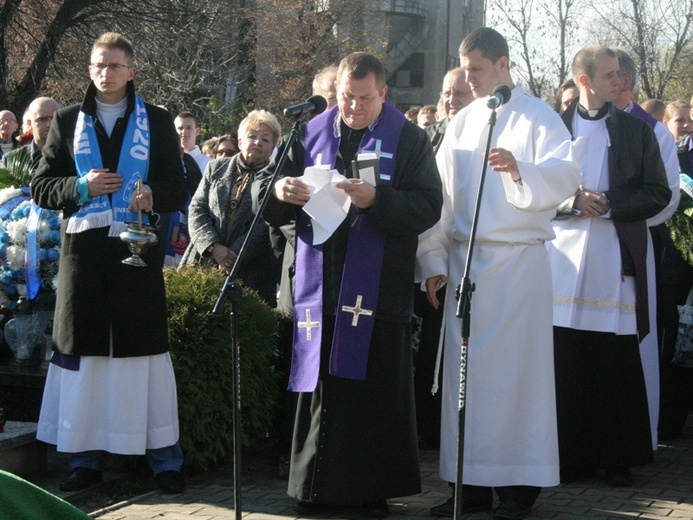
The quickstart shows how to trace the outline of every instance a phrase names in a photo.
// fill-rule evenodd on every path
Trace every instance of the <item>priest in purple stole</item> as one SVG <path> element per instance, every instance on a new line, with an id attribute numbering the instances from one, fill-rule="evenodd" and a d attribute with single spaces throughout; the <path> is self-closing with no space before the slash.
<path id="1" fill-rule="evenodd" d="M 289 158 L 275 186 L 268 185 L 275 163 L 254 182 L 252 189 L 255 205 L 268 190 L 272 194 L 263 216 L 270 225 L 293 229 L 288 239 L 297 252 L 280 291 L 285 298 L 290 293 L 291 309 L 279 309 L 294 316 L 294 336 L 289 388 L 299 395 L 291 458 L 289 494 L 299 499 L 296 509 L 302 514 L 335 513 L 345 508 L 356 509 L 367 516 L 382 517 L 388 513 L 386 499 L 421 492 L 415 421 L 411 343 L 412 286 L 418 235 L 438 221 L 442 204 L 441 185 L 432 149 L 426 134 L 385 101 L 386 91 L 384 66 L 370 53 L 354 53 L 341 60 L 336 82 L 338 105 L 309 121 L 289 152 Z M 300 179 L 306 167 L 326 165 L 348 178 L 338 185 L 352 199 L 349 214 L 336 231 L 322 244 L 314 245 L 311 220 L 301 207 L 311 198 L 308 186 Z M 378 154 L 378 178 L 375 186 L 352 175 L 352 161 L 364 151 Z"/>

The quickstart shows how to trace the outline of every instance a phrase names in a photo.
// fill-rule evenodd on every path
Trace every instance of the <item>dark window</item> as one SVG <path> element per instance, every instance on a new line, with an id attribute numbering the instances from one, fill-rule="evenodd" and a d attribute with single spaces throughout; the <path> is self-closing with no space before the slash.
<path id="1" fill-rule="evenodd" d="M 420 88 L 424 86 L 424 53 L 413 53 L 407 60 L 397 71 L 395 75 L 395 79 L 396 87 L 405 88 Z"/>

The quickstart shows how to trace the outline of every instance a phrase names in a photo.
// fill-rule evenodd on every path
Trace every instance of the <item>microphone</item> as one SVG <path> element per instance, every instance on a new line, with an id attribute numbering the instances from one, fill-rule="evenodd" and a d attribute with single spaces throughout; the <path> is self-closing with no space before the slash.
<path id="1" fill-rule="evenodd" d="M 510 100 L 511 96 L 511 90 L 508 86 L 504 85 L 497 85 L 493 90 L 491 95 L 486 103 L 487 107 L 491 109 L 495 109 L 506 103 Z"/>
<path id="2" fill-rule="evenodd" d="M 285 117 L 299 118 L 305 115 L 312 113 L 316 115 L 324 112 L 327 107 L 327 102 L 325 98 L 319 95 L 314 95 L 304 102 L 284 109 L 283 113 Z"/>

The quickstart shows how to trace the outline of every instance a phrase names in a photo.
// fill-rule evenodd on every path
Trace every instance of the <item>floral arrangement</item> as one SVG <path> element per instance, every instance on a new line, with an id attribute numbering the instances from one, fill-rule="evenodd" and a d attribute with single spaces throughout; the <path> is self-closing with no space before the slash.
<path id="1" fill-rule="evenodd" d="M 0 289 L 0 307 L 14 311 L 19 297 L 27 297 L 27 248 L 32 245 L 28 243 L 30 235 L 27 231 L 32 203 L 25 190 L 10 188 L 0 190 Z M 34 239 L 37 243 L 38 263 L 38 277 L 40 284 L 37 294 L 55 293 L 57 286 L 57 276 L 60 253 L 60 227 L 62 219 L 60 212 L 41 209 Z"/>

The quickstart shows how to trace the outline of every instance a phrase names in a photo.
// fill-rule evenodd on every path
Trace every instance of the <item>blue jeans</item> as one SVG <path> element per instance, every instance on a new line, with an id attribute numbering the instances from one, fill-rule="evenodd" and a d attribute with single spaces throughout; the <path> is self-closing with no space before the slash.
<path id="1" fill-rule="evenodd" d="M 154 474 L 157 475 L 165 471 L 180 471 L 183 461 L 183 455 L 178 441 L 175 445 L 161 448 L 147 450 L 146 453 L 148 463 Z M 69 463 L 72 470 L 81 467 L 102 471 L 104 463 L 104 451 L 96 450 L 81 452 L 71 454 Z"/>

